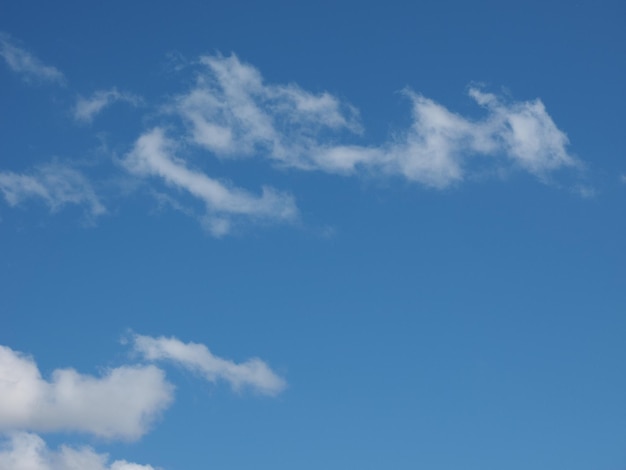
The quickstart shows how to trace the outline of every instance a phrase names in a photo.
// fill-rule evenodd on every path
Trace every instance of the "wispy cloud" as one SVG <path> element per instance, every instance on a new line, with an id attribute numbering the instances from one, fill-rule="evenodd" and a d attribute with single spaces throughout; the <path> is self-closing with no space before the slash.
<path id="1" fill-rule="evenodd" d="M 52 372 L 50 381 L 44 379 L 33 359 L 4 346 L 0 346 L 0 431 L 36 431 L 40 432 L 63 431 L 77 431 L 107 438 L 136 439 L 146 433 L 154 420 L 173 400 L 173 387 L 165 378 L 164 372 L 153 365 L 143 366 L 123 366 L 107 370 L 101 377 L 81 374 L 72 369 L 58 369 Z"/>
<path id="2" fill-rule="evenodd" d="M 396 175 L 432 187 L 443 188 L 463 179 L 473 171 L 473 163 L 480 160 L 480 166 L 511 164 L 544 179 L 549 172 L 562 168 L 578 166 L 578 161 L 567 152 L 568 138 L 556 125 L 540 100 L 513 102 L 475 88 L 470 88 L 469 95 L 486 113 L 482 119 L 468 118 L 453 112 L 432 100 L 408 89 L 403 92 L 412 105 L 413 123 L 409 129 L 395 133 L 394 137 L 378 145 L 357 145 L 354 137 L 362 132 L 356 109 L 328 93 L 313 94 L 293 85 L 265 84 L 259 71 L 232 55 L 228 57 L 217 55 L 201 57 L 200 62 L 204 67 L 193 89 L 175 99 L 173 108 L 188 125 L 190 140 L 220 157 L 264 156 L 284 166 L 348 175 L 363 172 L 382 175 Z"/>
<path id="3" fill-rule="evenodd" d="M 0 190 L 9 206 L 15 206 L 29 199 L 41 199 L 53 211 L 59 210 L 63 207 L 70 204 L 86 206 L 90 216 L 97 216 L 105 213 L 106 209 L 100 201 L 88 180 L 83 174 L 76 170 L 58 163 L 51 163 L 45 165 L 41 165 L 26 173 L 16 173 L 8 171 L 0 171 Z"/>
<path id="4" fill-rule="evenodd" d="M 513 160 L 521 167 L 538 176 L 543 176 L 548 172 L 562 167 L 576 166 L 580 163 L 566 151 L 569 141 L 565 133 L 560 130 L 548 114 L 543 103 L 539 99 L 525 102 L 505 102 L 494 94 L 486 93 L 476 88 L 471 88 L 469 94 L 476 102 L 488 111 L 488 116 L 479 123 L 487 129 L 487 134 L 492 150 L 484 153 L 495 155 L 502 154 Z"/>
<path id="5" fill-rule="evenodd" d="M 159 113 L 150 115 L 153 123 L 157 118 L 159 124 L 141 133 L 120 161 L 130 175 L 154 186 L 147 192 L 160 195 L 159 201 L 196 218 L 216 238 L 230 233 L 240 224 L 251 222 L 292 222 L 298 219 L 298 209 L 292 194 L 262 185 L 259 192 L 246 190 L 229 181 L 206 174 L 196 159 L 193 165 L 188 157 L 203 149 L 205 155 L 222 159 L 239 159 L 243 165 L 248 158 L 265 158 L 275 167 L 357 177 L 400 178 L 431 188 L 443 189 L 484 174 L 502 174 L 513 169 L 524 171 L 547 183 L 557 170 L 583 168 L 583 164 L 568 151 L 569 138 L 555 123 L 541 100 L 516 101 L 473 87 L 467 92 L 478 108 L 476 115 L 464 116 L 408 88 L 401 92 L 411 108 L 411 123 L 407 128 L 394 130 L 388 138 L 376 143 L 364 143 L 366 134 L 355 107 L 327 91 L 311 92 L 295 84 L 267 83 L 259 71 L 234 55 L 218 55 L 203 56 L 193 63 L 197 73 L 195 81 L 185 92 L 167 98 Z M 28 199 L 41 199 L 54 211 L 70 204 L 84 206 L 92 217 L 107 212 L 88 180 L 78 170 L 52 163 L 24 173 L 0 172 L 0 190 L 9 205 L 15 206 Z M 122 101 L 135 106 L 143 102 L 138 96 L 112 88 L 98 91 L 88 97 L 79 97 L 71 111 L 78 122 L 88 123 L 110 105 Z M 0 52 L 11 67 L 25 76 L 61 80 L 63 75 L 57 70 L 43 64 L 4 35 L 0 39 Z M 203 208 L 187 207 L 177 199 L 182 192 L 201 200 Z M 571 185 L 572 191 L 585 197 L 592 195 L 587 186 Z M 171 189 L 162 190 L 159 181 Z"/>
<path id="6" fill-rule="evenodd" d="M 169 185 L 186 191 L 203 201 L 206 207 L 206 220 L 210 231 L 217 237 L 228 233 L 233 217 L 243 217 L 251 219 L 286 221 L 293 220 L 297 215 L 297 209 L 292 196 L 267 187 L 263 187 L 261 196 L 255 196 L 244 190 L 214 179 L 199 171 L 189 168 L 185 162 L 174 154 L 177 146 L 175 141 L 167 137 L 163 129 L 155 128 L 139 137 L 133 148 L 123 159 L 124 166 L 135 175 L 146 177 L 153 176 L 161 178 Z"/>
<path id="7" fill-rule="evenodd" d="M 326 92 L 316 94 L 308 92 L 296 85 L 275 85 L 265 84 L 259 71 L 250 65 L 243 63 L 234 55 L 228 57 L 218 56 L 201 56 L 200 61 L 204 68 L 193 89 L 176 99 L 173 107 L 189 126 L 193 141 L 221 157 L 242 157 L 262 154 L 294 166 L 307 166 L 305 153 L 316 143 L 325 132 L 346 130 L 358 133 L 361 129 L 356 109 Z"/>
<path id="8" fill-rule="evenodd" d="M 596 197 L 597 195 L 597 191 L 592 187 L 585 185 L 580 184 L 573 187 L 572 190 L 575 194 L 579 195 L 581 198 L 586 199 L 592 199 Z"/>
<path id="9" fill-rule="evenodd" d="M 19 433 L 12 433 L 0 442 L 0 470 L 156 470 L 150 465 L 142 465 L 121 460 L 117 460 L 109 464 L 109 455 L 97 453 L 90 447 L 72 447 L 63 445 L 57 450 L 50 449 L 42 438 L 35 434 L 21 432 Z"/>
<path id="10" fill-rule="evenodd" d="M 114 88 L 108 90 L 101 90 L 94 92 L 89 98 L 79 97 L 73 110 L 73 114 L 75 119 L 80 122 L 89 123 L 93 121 L 94 117 L 107 107 L 117 102 L 126 102 L 134 106 L 140 105 L 142 99 L 133 94 L 125 92 L 121 92 Z"/>
<path id="11" fill-rule="evenodd" d="M 0 55 L 5 61 L 11 70 L 21 75 L 26 81 L 33 82 L 50 82 L 60 84 L 65 83 L 65 78 L 62 72 L 52 66 L 44 64 L 35 56 L 15 43 L 8 34 L 0 32 Z"/>
<path id="12" fill-rule="evenodd" d="M 156 338 L 136 334 L 133 338 L 133 348 L 149 361 L 167 360 L 199 374 L 209 381 L 226 380 L 236 391 L 246 386 L 266 395 L 275 395 L 283 391 L 286 386 L 285 380 L 277 375 L 265 362 L 257 358 L 250 359 L 242 363 L 238 363 L 218 357 L 211 353 L 205 345 L 196 343 L 184 343 L 175 338 L 160 337 Z"/>

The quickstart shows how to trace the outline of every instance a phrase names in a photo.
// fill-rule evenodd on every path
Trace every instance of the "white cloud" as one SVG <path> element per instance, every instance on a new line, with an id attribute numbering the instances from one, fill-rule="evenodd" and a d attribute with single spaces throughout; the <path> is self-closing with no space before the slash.
<path id="1" fill-rule="evenodd" d="M 487 112 L 482 119 L 466 118 L 423 96 L 408 90 L 404 92 L 412 104 L 413 122 L 411 127 L 379 145 L 356 145 L 350 142 L 361 130 L 356 110 L 328 93 L 312 94 L 295 85 L 281 85 L 265 84 L 258 70 L 242 62 L 235 56 L 225 57 L 219 55 L 201 57 L 200 62 L 204 67 L 193 89 L 175 99 L 173 108 L 188 125 L 190 140 L 220 157 L 261 155 L 284 166 L 348 175 L 363 171 L 374 174 L 398 175 L 427 186 L 442 188 L 462 179 L 472 171 L 472 162 L 480 158 L 483 164 L 500 165 L 507 161 L 541 178 L 551 171 L 579 164 L 567 151 L 568 138 L 555 124 L 540 100 L 521 102 L 506 102 L 494 95 L 472 88 L 468 94 Z"/>
<path id="2" fill-rule="evenodd" d="M 85 205 L 92 216 L 97 216 L 105 213 L 106 209 L 100 201 L 86 178 L 78 171 L 57 163 L 53 163 L 39 166 L 29 173 L 17 173 L 6 171 L 0 171 L 0 190 L 3 194 L 5 199 L 10 206 L 15 206 L 27 199 L 42 199 L 52 211 L 56 211 L 68 204 Z"/>
<path id="3" fill-rule="evenodd" d="M 108 438 L 136 439 L 145 434 L 154 420 L 172 401 L 173 387 L 166 379 L 163 371 L 154 366 L 124 366 L 106 370 L 101 377 L 81 374 L 72 369 L 56 369 L 49 380 L 44 379 L 33 359 L 4 346 L 0 346 L 0 431 L 24 430 L 45 432 L 58 431 L 78 431 Z"/>
<path id="4" fill-rule="evenodd" d="M 454 182 L 463 180 L 472 170 L 473 161 L 479 159 L 484 163 L 502 164 L 503 159 L 542 178 L 549 172 L 558 168 L 575 166 L 579 163 L 565 151 L 569 140 L 556 126 L 546 111 L 541 101 L 504 103 L 494 95 L 483 93 L 476 89 L 470 89 L 470 96 L 488 111 L 484 118 L 477 120 L 466 118 L 451 111 L 432 100 L 410 91 L 404 92 L 413 104 L 413 123 L 410 129 L 396 138 L 378 147 L 351 147 L 348 154 L 342 147 L 329 148 L 326 152 L 336 152 L 335 156 L 323 157 L 331 162 L 352 162 L 351 171 L 360 166 L 371 171 L 381 170 L 384 174 L 398 175 L 431 187 L 443 188 Z"/>
<path id="5" fill-rule="evenodd" d="M 37 434 L 21 432 L 19 433 L 12 433 L 6 438 L 0 442 L 0 470 L 156 470 L 150 465 L 142 465 L 128 462 L 124 460 L 117 460 L 109 464 L 109 458 L 107 454 L 99 454 L 89 447 L 76 448 L 62 445 L 58 450 L 51 450 Z"/>
<path id="6" fill-rule="evenodd" d="M 105 108 L 116 102 L 122 101 L 127 102 L 135 106 L 141 102 L 141 99 L 135 95 L 118 91 L 115 87 L 109 90 L 100 90 L 93 93 L 89 98 L 79 97 L 73 111 L 74 117 L 76 120 L 87 123 L 91 122 L 95 116 L 101 112 Z"/>
<path id="7" fill-rule="evenodd" d="M 236 391 L 246 386 L 266 395 L 276 395 L 286 388 L 286 381 L 280 377 L 264 362 L 257 358 L 250 359 L 242 363 L 238 363 L 213 355 L 205 345 L 196 343 L 184 343 L 175 338 L 160 337 L 156 338 L 136 334 L 133 338 L 134 349 L 150 361 L 169 360 L 180 366 L 200 374 L 209 381 L 213 382 L 219 379 L 226 380 Z"/>
<path id="8" fill-rule="evenodd" d="M 204 56 L 199 59 L 205 70 L 199 77 L 195 87 L 188 93 L 177 98 L 174 108 L 190 126 L 193 141 L 220 156 L 242 157 L 263 153 L 275 159 L 284 161 L 291 165 L 306 165 L 306 152 L 322 132 L 345 130 L 356 132 L 361 130 L 356 110 L 326 92 L 317 94 L 310 93 L 295 85 L 265 85 L 259 72 L 253 67 L 240 61 L 234 54 L 229 57 L 217 56 Z"/>
<path id="9" fill-rule="evenodd" d="M 245 217 L 254 219 L 286 221 L 294 219 L 297 215 L 297 208 L 291 195 L 279 192 L 269 187 L 263 187 L 261 196 L 252 195 L 248 192 L 212 178 L 199 171 L 190 169 L 183 160 L 175 156 L 176 142 L 168 138 L 162 129 L 156 128 L 140 136 L 132 150 L 124 157 L 123 164 L 131 172 L 139 176 L 156 176 L 161 178 L 169 185 L 186 191 L 204 202 L 207 212 L 205 220 L 209 229 L 215 236 L 220 236 L 228 232 L 233 217 Z"/>
<path id="10" fill-rule="evenodd" d="M 489 114 L 482 124 L 487 130 L 487 136 L 494 147 L 490 154 L 502 153 L 514 160 L 523 168 L 539 176 L 561 167 L 578 165 L 576 159 L 568 154 L 566 148 L 569 143 L 567 136 L 559 129 L 546 111 L 545 107 L 539 99 L 533 101 L 505 103 L 494 95 L 472 88 L 469 92 L 470 96 L 479 104 L 487 109 Z"/>
<path id="11" fill-rule="evenodd" d="M 27 51 L 16 45 L 6 33 L 0 33 L 0 55 L 6 62 L 10 69 L 19 74 L 21 74 L 26 81 L 42 81 L 55 82 L 61 84 L 65 82 L 64 74 L 55 67 L 43 64 L 40 60 Z"/>

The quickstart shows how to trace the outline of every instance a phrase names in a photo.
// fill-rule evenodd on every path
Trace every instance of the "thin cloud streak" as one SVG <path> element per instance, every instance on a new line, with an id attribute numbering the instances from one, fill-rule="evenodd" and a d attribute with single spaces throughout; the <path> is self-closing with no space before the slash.
<path id="1" fill-rule="evenodd" d="M 199 171 L 190 169 L 183 160 L 175 156 L 176 142 L 166 136 L 163 129 L 157 127 L 139 137 L 133 148 L 123 159 L 123 166 L 133 174 L 144 177 L 157 176 L 169 185 L 186 191 L 203 201 L 207 210 L 206 218 L 209 230 L 216 236 L 221 236 L 229 232 L 233 217 L 263 220 L 288 221 L 296 219 L 298 211 L 292 196 L 269 187 L 263 187 L 260 197 L 253 195 L 248 192 L 212 178 Z"/>
<path id="2" fill-rule="evenodd" d="M 263 361 L 257 358 L 253 358 L 241 363 L 237 363 L 214 355 L 205 345 L 191 342 L 186 344 L 175 338 L 160 337 L 156 338 L 140 335 L 135 335 L 132 339 L 134 349 L 146 359 L 152 361 L 167 360 L 199 374 L 209 381 L 226 380 L 235 391 L 247 387 L 267 395 L 277 395 L 285 389 L 286 383 L 284 379 L 280 377 Z"/>
<path id="3" fill-rule="evenodd" d="M 79 205 L 86 206 L 88 213 L 95 217 L 106 213 L 106 209 L 97 196 L 89 181 L 81 172 L 59 163 L 51 163 L 41 165 L 26 173 L 18 173 L 7 171 L 0 171 L 0 191 L 9 205 L 14 207 L 29 199 L 40 199 L 47 205 L 52 212 L 56 212 L 67 205 Z"/>
<path id="4" fill-rule="evenodd" d="M 0 32 L 0 55 L 5 61 L 10 69 L 14 72 L 19 74 L 28 82 L 47 82 L 56 83 L 61 85 L 65 83 L 65 77 L 61 71 L 54 67 L 43 63 L 39 59 L 29 52 L 15 44 L 8 34 Z"/>
<path id="5" fill-rule="evenodd" d="M 91 123 L 95 117 L 99 114 L 106 108 L 117 102 L 126 102 L 134 106 L 138 105 L 143 101 L 139 97 L 133 94 L 119 91 L 115 88 L 108 90 L 101 90 L 94 92 L 89 98 L 79 97 L 73 110 L 73 115 L 76 121 L 87 123 Z"/>

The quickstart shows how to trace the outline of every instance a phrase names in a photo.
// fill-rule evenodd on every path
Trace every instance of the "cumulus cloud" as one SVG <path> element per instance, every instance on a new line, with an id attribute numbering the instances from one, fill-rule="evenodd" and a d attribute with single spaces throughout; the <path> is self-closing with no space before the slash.
<path id="1" fill-rule="evenodd" d="M 12 433 L 0 442 L 0 470 L 156 470 L 150 465 L 142 465 L 121 460 L 117 460 L 109 464 L 109 456 L 105 454 L 99 454 L 89 447 L 76 448 L 62 445 L 58 450 L 51 450 L 37 434 L 19 432 Z"/>
<path id="2" fill-rule="evenodd" d="M 8 171 L 0 171 L 0 190 L 9 206 L 15 206 L 28 199 L 41 199 L 54 212 L 69 204 L 86 206 L 89 213 L 94 217 L 105 213 L 106 209 L 97 196 L 91 185 L 82 173 L 76 170 L 58 163 L 53 163 L 38 166 L 28 173 L 16 173 Z"/>
<path id="3" fill-rule="evenodd" d="M 232 217 L 244 217 L 254 219 L 284 221 L 293 220 L 297 215 L 297 209 L 292 196 L 275 190 L 269 187 L 263 187 L 261 196 L 256 196 L 244 190 L 214 179 L 199 171 L 188 167 L 185 161 L 175 155 L 177 145 L 175 141 L 167 137 L 163 129 L 155 128 L 139 137 L 133 148 L 123 159 L 124 167 L 136 175 L 146 177 L 152 176 L 161 178 L 168 185 L 184 190 L 203 201 L 207 212 L 205 219 L 211 232 L 218 237 L 230 231 Z"/>
<path id="4" fill-rule="evenodd" d="M 175 99 L 173 109 L 187 124 L 191 141 L 220 157 L 237 157 L 259 155 L 285 166 L 347 175 L 363 172 L 401 177 L 432 187 L 443 188 L 463 179 L 472 171 L 472 161 L 482 159 L 481 165 L 508 162 L 541 178 L 559 168 L 576 166 L 579 162 L 567 152 L 568 138 L 556 125 L 540 100 L 511 102 L 476 88 L 470 89 L 469 95 L 486 112 L 482 119 L 468 118 L 453 112 L 432 100 L 408 89 L 403 93 L 411 103 L 413 119 L 411 127 L 378 145 L 357 145 L 353 138 L 362 131 L 355 108 L 326 92 L 313 94 L 295 85 L 266 84 L 257 69 L 241 61 L 234 55 L 227 57 L 217 55 L 200 58 L 203 68 L 193 88 Z"/>
<path id="5" fill-rule="evenodd" d="M 120 101 L 129 103 L 135 106 L 141 102 L 140 98 L 130 93 L 120 92 L 115 88 L 108 90 L 101 90 L 94 92 L 89 98 L 79 97 L 73 111 L 74 118 L 78 121 L 86 123 L 91 123 L 94 117 L 107 107 L 115 103 Z"/>
<path id="6" fill-rule="evenodd" d="M 0 431 L 22 430 L 43 432 L 60 431 L 77 431 L 107 438 L 136 439 L 145 434 L 154 420 L 173 400 L 173 387 L 166 379 L 163 371 L 154 366 L 124 366 L 106 370 L 100 377 L 81 374 L 73 369 L 58 369 L 53 371 L 49 380 L 44 379 L 33 359 L 4 346 L 0 346 Z"/>
<path id="7" fill-rule="evenodd" d="M 53 66 L 46 65 L 29 52 L 18 46 L 6 33 L 0 33 L 0 55 L 5 61 L 11 70 L 21 75 L 26 81 L 33 82 L 42 82 L 44 81 L 62 84 L 66 81 L 63 73 Z"/>
<path id="8" fill-rule="evenodd" d="M 283 391 L 286 386 L 285 380 L 277 375 L 266 363 L 256 357 L 241 363 L 238 363 L 213 355 L 205 345 L 196 343 L 184 343 L 175 338 L 160 337 L 156 338 L 136 334 L 133 338 L 133 348 L 146 359 L 152 361 L 167 360 L 201 375 L 209 381 L 225 380 L 236 390 L 247 387 L 267 395 L 275 395 Z"/>

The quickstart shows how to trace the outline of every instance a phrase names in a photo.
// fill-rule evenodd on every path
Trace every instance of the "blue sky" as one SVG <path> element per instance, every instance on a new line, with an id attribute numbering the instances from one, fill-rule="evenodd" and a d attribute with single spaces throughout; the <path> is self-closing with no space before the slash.
<path id="1" fill-rule="evenodd" d="M 381 469 L 622 469 L 626 463 L 626 218 L 626 166 L 623 147 L 626 11 L 623 2 L 357 2 L 84 2 L 2 2 L 0 10 L 0 470 Z"/>

